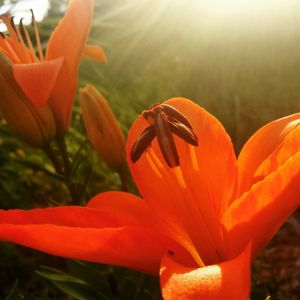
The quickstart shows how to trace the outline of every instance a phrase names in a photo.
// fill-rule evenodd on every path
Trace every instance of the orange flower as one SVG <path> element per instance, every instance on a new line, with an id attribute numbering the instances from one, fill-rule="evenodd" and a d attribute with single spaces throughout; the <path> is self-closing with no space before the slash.
<path id="1" fill-rule="evenodd" d="M 0 102 L 0 110 L 1 114 L 5 119 L 10 127 L 29 145 L 35 147 L 43 147 L 47 145 L 55 135 L 55 123 L 52 112 L 48 106 L 38 107 L 27 98 L 19 87 L 13 76 L 12 68 L 8 61 L 7 62 L 0 53 L 0 85 L 1 89 Z"/>
<path id="2" fill-rule="evenodd" d="M 100 157 L 109 165 L 113 168 L 118 170 L 126 163 L 125 144 L 125 137 L 116 119 L 107 102 L 95 87 L 89 85 L 80 90 L 80 106 L 86 130 L 90 141 Z"/>
<path id="3" fill-rule="evenodd" d="M 132 125 L 127 144 L 127 154 L 131 171 L 144 199 L 124 192 L 110 192 L 98 195 L 90 201 L 87 207 L 61 207 L 26 211 L 16 210 L 0 212 L 0 238 L 52 254 L 91 261 L 125 266 L 142 271 L 160 275 L 162 292 L 165 299 L 220 299 L 245 300 L 249 298 L 250 282 L 250 263 L 270 240 L 288 216 L 299 206 L 300 178 L 300 125 L 300 113 L 272 122 L 261 129 L 246 143 L 237 161 L 231 141 L 221 124 L 206 111 L 187 99 L 175 98 L 166 102 L 187 117 L 198 140 L 199 146 L 193 146 L 177 135 L 173 134 L 176 149 L 179 159 L 179 166 L 170 168 L 165 160 L 156 137 L 152 140 L 151 145 L 134 164 L 131 160 L 132 148 L 149 123 L 142 116 Z M 168 119 L 175 123 L 181 120 Z"/>
<path id="4" fill-rule="evenodd" d="M 38 29 L 33 15 L 33 25 L 37 43 L 38 55 L 35 54 L 33 44 L 21 20 L 20 26 L 21 30 L 14 24 L 13 19 L 7 14 L 0 16 L 8 28 L 9 36 L 0 35 L 0 51 L 8 57 L 13 64 L 13 75 L 27 97 L 38 107 L 44 106 L 48 103 L 53 113 L 55 118 L 58 135 L 62 135 L 67 131 L 70 122 L 71 114 L 77 83 L 77 75 L 79 63 L 82 57 L 88 57 L 101 61 L 105 61 L 105 56 L 101 48 L 94 46 L 85 46 L 91 23 L 93 6 L 93 0 L 72 0 L 65 15 L 52 34 L 49 40 L 45 58 L 41 44 Z"/>

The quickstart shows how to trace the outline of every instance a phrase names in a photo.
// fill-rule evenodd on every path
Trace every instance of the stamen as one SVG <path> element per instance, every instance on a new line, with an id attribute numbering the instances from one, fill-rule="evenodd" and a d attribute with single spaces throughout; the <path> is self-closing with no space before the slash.
<path id="1" fill-rule="evenodd" d="M 188 128 L 192 130 L 192 126 L 187 118 L 180 112 L 172 106 L 167 104 L 162 104 L 161 106 L 163 110 L 168 116 L 176 119 L 181 123 L 188 127 Z"/>
<path id="2" fill-rule="evenodd" d="M 0 18 L 5 25 L 6 25 L 7 29 L 8 32 L 11 38 L 17 40 L 17 36 L 15 31 L 14 28 L 13 20 L 11 20 L 11 15 L 10 17 L 9 13 L 4 13 L 6 14 L 0 15 Z"/>
<path id="3" fill-rule="evenodd" d="M 131 150 L 131 160 L 135 163 L 147 149 L 150 145 L 155 136 L 156 136 L 161 152 L 165 161 L 170 168 L 174 168 L 180 166 L 180 161 L 173 135 L 174 134 L 193 146 L 198 146 L 198 139 L 192 128 L 192 126 L 187 118 L 180 112 L 171 106 L 166 104 L 156 104 L 143 112 L 142 116 L 149 124 L 149 125 L 136 140 Z"/>
<path id="4" fill-rule="evenodd" d="M 22 36 L 19 30 L 15 25 L 14 28 L 14 29 L 17 35 L 18 39 L 18 41 L 22 44 L 24 44 L 24 41 Z"/>
<path id="5" fill-rule="evenodd" d="M 37 46 L 38 51 L 40 60 L 43 61 L 44 59 L 43 51 L 42 49 L 40 37 L 37 25 L 35 19 L 34 14 L 32 9 L 29 11 L 31 11 L 32 17 L 32 25 L 34 29 L 35 33 L 36 40 Z"/>
<path id="6" fill-rule="evenodd" d="M 188 145 L 188 146 L 190 153 L 191 160 L 192 164 L 193 170 L 197 172 L 199 171 L 199 166 L 197 156 L 195 151 L 195 147 L 194 147 L 190 145 Z"/>
<path id="7" fill-rule="evenodd" d="M 172 133 L 165 114 L 160 112 L 155 115 L 155 131 L 160 148 L 161 151 L 166 162 L 170 168 L 172 168 L 177 167 L 180 163 L 178 154 Z"/>
<path id="8" fill-rule="evenodd" d="M 32 42 L 30 37 L 26 28 L 23 24 L 23 17 L 20 21 L 20 27 L 22 32 L 26 39 L 27 44 L 30 50 L 31 58 L 32 56 L 33 61 L 37 61 L 39 59 L 36 56 Z"/>
<path id="9" fill-rule="evenodd" d="M 138 161 L 141 156 L 147 149 L 151 144 L 151 143 L 155 136 L 155 129 L 153 125 L 151 125 L 145 129 L 138 138 L 132 148 L 130 157 L 131 157 L 132 162 L 134 162 Z"/>
<path id="10" fill-rule="evenodd" d="M 21 50 L 20 48 L 19 56 L 21 56 L 21 58 L 22 62 L 26 62 L 24 63 L 31 62 L 32 60 L 32 59 L 24 42 L 23 36 L 22 35 L 18 27 L 14 26 L 14 29 L 17 35 L 19 44 L 20 44 Z M 21 29 L 22 31 L 22 27 L 20 25 Z M 21 24 L 21 20 L 22 20 L 21 18 L 20 22 Z"/>
<path id="11" fill-rule="evenodd" d="M 182 171 L 180 167 L 181 166 L 177 167 L 176 167 L 171 170 L 173 170 L 179 185 L 181 188 L 185 189 L 187 188 L 186 183 L 183 176 Z"/>
<path id="12" fill-rule="evenodd" d="M 15 33 L 18 40 L 19 42 L 19 38 L 18 35 L 14 21 L 14 17 L 12 16 L 10 19 L 10 23 L 11 27 Z M 10 32 L 9 32 L 10 34 L 12 33 Z"/>
<path id="13" fill-rule="evenodd" d="M 18 55 L 10 44 L 7 40 L 8 39 L 4 39 L 5 46 L 6 46 L 11 56 L 13 61 L 16 63 L 21 63 L 21 60 Z"/>
<path id="14" fill-rule="evenodd" d="M 6 38 L 4 34 L 2 33 L 4 32 L 0 32 L 0 37 L 4 39 Z"/>
<path id="15" fill-rule="evenodd" d="M 150 150 L 146 153 L 146 158 L 149 165 L 153 171 L 155 175 L 159 178 L 161 178 L 163 177 L 159 170 L 159 166 L 158 168 L 157 163 L 161 164 L 157 157 L 156 156 L 152 149 L 148 149 Z"/>

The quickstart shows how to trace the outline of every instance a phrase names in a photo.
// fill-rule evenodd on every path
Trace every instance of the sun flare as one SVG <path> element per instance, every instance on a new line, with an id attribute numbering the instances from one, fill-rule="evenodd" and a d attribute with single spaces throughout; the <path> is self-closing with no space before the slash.
<path id="1" fill-rule="evenodd" d="M 49 1 L 47 0 L 29 0 L 25 1 L 18 1 L 18 2 L 14 4 L 6 2 L 4 2 L 4 6 L 0 6 L 0 15 L 9 11 L 13 16 L 14 14 L 16 24 L 18 24 L 21 18 L 24 18 L 24 24 L 28 25 L 31 21 L 31 16 L 30 9 L 34 10 L 35 17 L 37 21 L 41 21 L 45 16 L 47 13 L 49 6 Z M 0 32 L 4 32 L 8 28 L 6 28 L 5 24 L 4 24 L 0 22 Z"/>

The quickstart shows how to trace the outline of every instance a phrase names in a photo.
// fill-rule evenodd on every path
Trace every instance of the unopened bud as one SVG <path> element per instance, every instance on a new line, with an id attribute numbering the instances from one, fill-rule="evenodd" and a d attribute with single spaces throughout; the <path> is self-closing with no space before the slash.
<path id="1" fill-rule="evenodd" d="M 125 137 L 116 119 L 107 102 L 97 89 L 89 84 L 88 86 L 80 90 L 80 105 L 85 126 L 89 139 L 99 156 L 110 166 L 115 169 L 119 169 L 126 162 L 125 147 Z"/>

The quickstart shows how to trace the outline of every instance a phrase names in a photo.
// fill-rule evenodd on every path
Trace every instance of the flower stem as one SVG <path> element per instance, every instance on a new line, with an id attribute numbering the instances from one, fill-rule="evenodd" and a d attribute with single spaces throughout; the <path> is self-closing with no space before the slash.
<path id="1" fill-rule="evenodd" d="M 56 139 L 63 161 L 64 165 L 65 175 L 66 175 L 70 176 L 72 172 L 72 169 L 68 154 L 67 147 L 66 145 L 64 136 L 60 136 Z"/>
<path id="2" fill-rule="evenodd" d="M 52 163 L 55 170 L 57 174 L 62 175 L 63 173 L 59 160 L 59 159 L 53 150 L 48 143 L 43 149 L 45 153 L 49 159 Z"/>
<path id="3" fill-rule="evenodd" d="M 68 183 L 66 184 L 71 195 L 73 204 L 77 204 L 80 200 L 80 197 L 77 191 L 77 187 L 75 182 L 73 182 L 72 166 L 70 161 L 64 136 L 58 136 L 56 140 L 57 142 L 64 165 L 64 174 L 68 179 Z"/>

